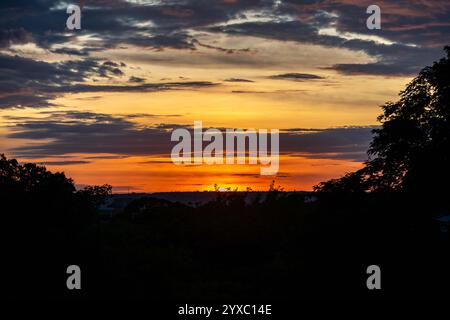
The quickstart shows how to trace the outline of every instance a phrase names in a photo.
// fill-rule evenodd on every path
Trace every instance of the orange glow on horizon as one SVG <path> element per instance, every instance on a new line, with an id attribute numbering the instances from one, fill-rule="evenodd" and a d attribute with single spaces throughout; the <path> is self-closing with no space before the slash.
<path id="1" fill-rule="evenodd" d="M 63 171 L 69 177 L 73 178 L 77 186 L 103 184 L 107 183 L 113 186 L 114 193 L 139 192 L 203 191 L 214 191 L 214 185 L 232 190 L 245 191 L 248 187 L 255 191 L 266 191 L 273 179 L 277 186 L 281 186 L 286 191 L 311 191 L 313 185 L 330 178 L 339 176 L 346 172 L 354 171 L 363 165 L 359 162 L 337 159 L 315 159 L 304 156 L 280 156 L 280 170 L 276 176 L 260 176 L 259 165 L 205 165 L 176 165 L 172 163 L 170 158 L 160 157 L 130 157 L 106 159 L 111 155 L 103 155 L 105 159 L 95 159 L 88 163 L 61 165 L 50 164 L 58 159 L 52 158 L 40 159 L 38 162 L 46 166 L 51 171 Z M 70 155 L 75 159 L 83 159 L 92 155 Z M 61 162 L 68 158 L 62 158 Z M 32 158 L 26 161 L 34 161 Z"/>

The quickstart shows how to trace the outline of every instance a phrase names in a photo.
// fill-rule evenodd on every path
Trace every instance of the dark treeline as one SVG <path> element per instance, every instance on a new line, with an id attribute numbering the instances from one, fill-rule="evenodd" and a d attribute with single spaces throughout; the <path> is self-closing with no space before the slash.
<path id="1" fill-rule="evenodd" d="M 0 157 L 0 198 L 2 206 L 2 233 L 5 237 L 6 250 L 2 263 L 7 284 L 1 287 L 10 296 L 78 298 L 134 298 L 173 299 L 184 301 L 199 299 L 276 299 L 312 297 L 429 297 L 448 298 L 450 290 L 449 236 L 448 223 L 438 218 L 450 214 L 448 198 L 450 175 L 450 48 L 446 47 L 446 57 L 426 68 L 401 92 L 399 101 L 385 104 L 380 119 L 382 126 L 375 133 L 364 168 L 341 178 L 324 182 L 315 187 L 316 201 L 306 201 L 304 194 L 286 193 L 272 186 L 264 199 L 256 197 L 249 201 L 246 192 L 218 192 L 215 201 L 195 207 L 148 197 L 133 201 L 120 213 L 112 217 L 100 213 L 97 208 L 111 192 L 110 186 L 91 187 L 76 191 L 73 181 L 60 173 L 51 173 L 41 166 L 20 163 Z M 82 291 L 69 291 L 66 287 L 66 267 L 72 264 L 80 265 L 82 272 Z M 366 268 L 373 264 L 382 267 L 382 291 L 368 291 L 366 285 Z"/>
<path id="2" fill-rule="evenodd" d="M 88 261 L 93 262 L 98 256 L 98 213 L 96 206 L 112 191 L 110 186 L 87 187 L 77 191 L 73 181 L 61 173 L 52 173 L 42 166 L 30 163 L 21 165 L 14 159 L 8 160 L 4 155 L 0 155 L 0 195 L 3 242 L 4 246 L 2 264 L 5 277 L 4 292 L 9 296 L 26 296 L 37 297 L 46 296 L 59 297 L 66 287 L 65 282 L 60 281 L 65 275 L 67 266 L 77 261 L 83 264 Z"/>
<path id="3" fill-rule="evenodd" d="M 430 217 L 425 217 L 408 205 L 408 200 L 392 194 L 337 197 L 328 194 L 317 202 L 305 203 L 304 196 L 272 191 L 264 202 L 244 203 L 245 193 L 220 193 L 216 201 L 194 208 L 150 198 L 134 201 L 120 216 L 103 222 L 103 249 L 106 254 L 106 292 L 116 295 L 124 294 L 139 297 L 166 297 L 182 299 L 262 298 L 341 297 L 377 297 L 377 293 L 368 291 L 365 282 L 367 278 L 366 269 L 370 264 L 378 264 L 384 271 L 382 296 L 398 297 L 415 296 L 442 296 L 448 289 L 447 261 L 448 241 L 440 231 L 438 223 Z"/>
<path id="4" fill-rule="evenodd" d="M 50 181 L 43 186 L 3 198 L 11 206 L 4 211 L 4 233 L 7 237 L 7 251 L 3 266 L 8 267 L 7 292 L 16 296 L 78 298 L 145 298 L 187 301 L 201 299 L 220 301 L 224 299 L 280 299 L 310 297 L 445 297 L 449 286 L 448 239 L 431 212 L 411 204 L 410 199 L 394 193 L 374 194 L 343 194 L 329 193 L 319 194 L 316 202 L 305 201 L 305 195 L 285 193 L 274 189 L 264 198 L 246 201 L 246 192 L 217 193 L 217 200 L 197 207 L 146 197 L 131 202 L 122 212 L 113 217 L 103 216 L 95 210 L 95 204 L 109 191 L 107 187 L 77 191 L 67 184 L 67 191 L 62 188 L 69 180 L 55 174 L 48 173 L 49 180 L 61 181 L 52 186 Z M 367 291 L 365 282 L 367 278 L 366 268 L 374 263 L 382 268 L 382 292 Z M 80 265 L 82 272 L 82 291 L 70 291 L 66 289 L 66 267 L 72 264 Z M 41 194 L 48 192 L 59 195 L 46 198 Z M 2 168 L 8 160 L 2 159 Z"/>

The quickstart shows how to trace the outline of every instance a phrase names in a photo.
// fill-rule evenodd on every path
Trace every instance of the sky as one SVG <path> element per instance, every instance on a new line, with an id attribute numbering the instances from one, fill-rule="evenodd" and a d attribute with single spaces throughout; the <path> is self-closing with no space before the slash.
<path id="1" fill-rule="evenodd" d="M 397 99 L 399 91 L 424 67 L 443 56 L 443 46 L 450 44 L 450 1 L 444 0 L 374 1 L 358 0 L 147 0 L 37 1 L 2 0 L 0 4 L 0 153 L 23 162 L 37 162 L 54 171 L 63 171 L 76 182 L 77 186 L 111 184 L 115 192 L 195 191 L 213 190 L 215 184 L 224 188 L 266 190 L 273 179 L 286 190 L 310 190 L 319 182 L 339 177 L 362 166 L 383 103 Z M 178 128 L 192 128 L 194 121 L 202 121 L 204 128 L 280 129 L 280 168 L 275 176 L 260 176 L 260 165 L 174 165 L 169 155 L 176 142 L 171 142 L 171 132 Z M 80 5 L 81 11 L 81 30 L 69 30 L 66 26 L 68 4 Z M 381 29 L 368 30 L 366 8 L 374 4 L 381 8 Z"/>

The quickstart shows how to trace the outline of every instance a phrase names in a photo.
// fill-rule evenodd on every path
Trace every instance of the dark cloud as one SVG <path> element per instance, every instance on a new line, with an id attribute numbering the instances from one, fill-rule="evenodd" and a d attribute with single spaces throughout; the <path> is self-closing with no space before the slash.
<path id="1" fill-rule="evenodd" d="M 80 160 L 68 160 L 66 161 L 51 161 L 39 162 L 39 164 L 46 165 L 54 165 L 61 166 L 70 165 L 74 165 L 85 164 L 90 163 L 90 161 Z"/>
<path id="2" fill-rule="evenodd" d="M 266 1 L 258 0 L 242 0 L 232 4 L 219 0 L 179 0 L 163 1 L 150 5 L 144 1 L 104 0 L 98 0 L 84 1 L 82 8 L 82 29 L 78 32 L 69 33 L 65 29 L 65 23 L 68 16 L 65 11 L 66 7 L 63 2 L 57 0 L 11 1 L 5 0 L 0 5 L 1 10 L 5 13 L 0 22 L 0 28 L 4 30 L 19 26 L 32 33 L 35 42 L 42 47 L 49 48 L 55 44 L 63 45 L 70 42 L 78 34 L 88 33 L 100 36 L 102 41 L 90 47 L 114 48 L 123 45 L 134 45 L 147 48 L 160 49 L 168 48 L 185 49 L 194 49 L 198 42 L 188 34 L 187 30 L 225 21 L 244 10 L 267 6 Z"/>
<path id="3" fill-rule="evenodd" d="M 232 90 L 231 93 L 236 94 L 267 94 L 272 93 L 274 92 L 268 91 L 258 91 L 242 90 Z"/>
<path id="4" fill-rule="evenodd" d="M 69 111 L 49 114 L 47 118 L 30 120 L 15 125 L 9 138 L 27 138 L 37 142 L 52 139 L 51 143 L 43 142 L 16 148 L 14 152 L 22 156 L 40 157 L 76 153 L 96 154 L 101 153 L 107 154 L 132 155 L 166 154 L 170 152 L 170 133 L 166 130 L 156 127 L 148 127 L 142 128 L 130 120 L 124 117 L 88 112 Z"/>
<path id="5" fill-rule="evenodd" d="M 231 91 L 231 93 L 236 94 L 279 94 L 292 93 L 305 92 L 309 90 L 302 90 L 296 89 L 294 90 L 283 90 L 265 91 L 239 90 L 235 90 Z"/>
<path id="6" fill-rule="evenodd" d="M 0 72 L 3 76 L 0 80 L 0 109 L 27 107 L 47 107 L 55 105 L 50 101 L 61 95 L 68 93 L 97 92 L 149 92 L 178 89 L 207 87 L 216 85 L 215 83 L 198 81 L 182 82 L 150 83 L 131 86 L 125 85 L 97 85 L 85 84 L 86 80 L 98 77 L 107 79 L 120 77 L 124 74 L 121 69 L 125 64 L 111 61 L 102 61 L 94 59 L 75 60 L 53 63 L 34 60 L 17 56 L 0 55 Z"/>
<path id="7" fill-rule="evenodd" d="M 238 49 L 226 48 L 210 45 L 205 44 L 195 39 L 192 39 L 193 43 L 201 47 L 202 47 L 215 50 L 229 54 L 241 53 L 245 53 L 252 52 L 250 48 Z"/>
<path id="8" fill-rule="evenodd" d="M 9 94 L 5 93 L 0 96 L 0 109 L 15 108 L 29 107 L 34 108 L 41 108 L 55 106 L 54 103 L 49 102 L 49 100 L 56 98 L 56 95 L 48 94 L 27 93 L 27 92 L 22 93 L 18 93 L 13 94 Z"/>
<path id="9" fill-rule="evenodd" d="M 348 75 L 368 75 L 391 76 L 408 76 L 412 74 L 416 74 L 420 68 L 418 69 L 411 66 L 403 66 L 394 64 L 380 63 L 374 63 L 370 64 L 339 64 L 327 69 L 332 69 L 337 71 L 340 73 Z"/>
<path id="10" fill-rule="evenodd" d="M 245 82 L 250 83 L 248 82 L 253 82 L 255 81 L 251 80 L 240 78 L 230 78 L 223 80 L 226 82 Z"/>
<path id="11" fill-rule="evenodd" d="M 183 115 L 177 114 L 167 114 L 163 115 L 157 114 L 141 113 L 137 113 L 135 114 L 131 114 L 119 115 L 121 116 L 129 119 L 140 118 L 163 118 L 161 117 L 167 118 L 176 117 L 180 117 Z"/>
<path id="12" fill-rule="evenodd" d="M 63 86 L 56 88 L 51 88 L 51 92 L 71 93 L 94 92 L 150 92 L 170 90 L 189 88 L 198 88 L 209 87 L 218 85 L 217 83 L 213 83 L 208 81 L 192 81 L 188 82 L 174 82 L 152 83 L 147 83 L 139 85 L 134 85 L 130 86 L 124 85 L 96 85 L 78 84 L 67 86 Z"/>
<path id="13" fill-rule="evenodd" d="M 446 0 L 420 1 L 422 0 L 398 0 L 394 1 L 386 0 L 381 0 L 374 3 L 370 3 L 366 1 L 344 0 L 338 1 L 325 1 L 321 3 L 323 9 L 334 13 L 338 16 L 333 19 L 337 28 L 342 32 L 348 32 L 366 35 L 374 35 L 381 36 L 394 42 L 406 44 L 413 43 L 421 47 L 437 48 L 439 49 L 448 43 L 448 39 L 450 15 L 450 3 Z M 381 8 L 382 20 L 382 30 L 369 30 L 366 26 L 366 20 L 368 16 L 365 9 L 371 4 L 376 4 Z M 289 3 L 296 2 L 287 0 L 285 3 Z"/>
<path id="14" fill-rule="evenodd" d="M 134 76 L 131 76 L 128 81 L 131 83 L 141 83 L 145 82 L 145 79 L 143 78 L 138 77 Z"/>
<path id="15" fill-rule="evenodd" d="M 18 156 L 35 158 L 39 157 L 58 156 L 72 154 L 108 154 L 121 156 L 152 155 L 169 155 L 174 144 L 170 139 L 172 130 L 178 128 L 187 128 L 192 131 L 191 125 L 173 124 L 168 123 L 145 127 L 134 123 L 130 117 L 89 112 L 65 111 L 41 113 L 47 117 L 37 118 L 18 119 L 14 126 L 10 128 L 11 132 L 7 138 L 29 139 L 34 142 L 24 146 L 15 148 L 11 150 Z M 372 127 L 346 127 L 344 128 L 318 129 L 306 129 L 296 128 L 284 130 L 280 133 L 280 152 L 288 155 L 321 158 L 346 159 L 360 161 L 365 159 L 364 155 L 372 138 Z"/>
<path id="16" fill-rule="evenodd" d="M 5 48 L 10 46 L 14 44 L 22 44 L 32 42 L 32 37 L 30 32 L 28 32 L 22 28 L 17 28 L 19 29 L 12 29 L 0 30 L 0 48 Z"/>
<path id="17" fill-rule="evenodd" d="M 71 92 L 72 86 L 76 87 L 78 83 L 82 83 L 89 78 L 96 77 L 110 78 L 123 75 L 120 66 L 110 61 L 102 62 L 91 58 L 83 60 L 73 60 L 61 62 L 50 63 L 17 56 L 0 55 L 0 72 L 3 76 L 0 80 L 0 109 L 15 107 L 47 107 L 53 105 L 50 101 L 55 98 L 61 93 Z"/>
<path id="18" fill-rule="evenodd" d="M 121 159 L 127 158 L 127 156 L 119 155 L 110 155 L 106 156 L 92 156 L 84 157 L 85 159 L 94 160 L 102 160 Z"/>
<path id="19" fill-rule="evenodd" d="M 272 79 L 287 80 L 296 81 L 302 81 L 313 80 L 324 79 L 323 77 L 316 75 L 312 74 L 298 73 L 284 73 L 286 74 L 281 74 L 273 75 L 268 78 Z"/>
<path id="20" fill-rule="evenodd" d="M 238 49 L 222 47 L 214 43 L 204 43 L 196 38 L 204 31 L 220 34 L 239 35 L 325 46 L 331 49 L 342 48 L 365 52 L 377 61 L 366 64 L 340 64 L 332 66 L 321 66 L 346 74 L 360 74 L 397 76 L 414 75 L 424 66 L 430 64 L 442 55 L 441 48 L 448 43 L 450 28 L 450 3 L 446 0 L 423 1 L 419 0 L 377 1 L 382 10 L 382 30 L 367 30 L 366 25 L 368 1 L 351 0 L 287 0 L 278 2 L 265 0 L 243 0 L 235 1 L 213 0 L 177 0 L 148 2 L 144 1 L 104 0 L 82 1 L 82 30 L 71 32 L 65 29 L 67 3 L 59 0 L 0 1 L 0 48 L 6 49 L 12 45 L 31 42 L 56 54 L 68 55 L 81 60 L 76 60 L 50 64 L 40 61 L 10 60 L 18 68 L 15 76 L 13 68 L 6 68 L 6 76 L 14 76 L 9 82 L 2 80 L 0 84 L 0 108 L 25 106 L 40 107 L 49 106 L 55 96 L 50 89 L 40 90 L 39 84 L 46 86 L 67 86 L 76 82 L 83 82 L 86 77 L 119 77 L 123 75 L 122 65 L 115 62 L 99 61 L 90 58 L 91 53 L 113 48 L 121 48 L 125 46 L 137 46 L 145 50 L 163 50 L 167 49 L 192 50 L 202 47 L 238 56 L 242 53 L 253 52 L 251 48 Z M 99 40 L 84 42 L 79 50 L 73 48 L 73 44 L 80 44 L 78 36 L 92 36 Z M 13 78 L 22 72 L 31 78 L 22 77 L 22 87 Z M 139 77 L 131 77 L 130 82 L 139 84 L 143 83 Z M 311 80 L 307 78 L 291 76 L 289 80 Z M 252 64 L 256 59 L 243 59 L 243 64 Z M 335 34 L 323 33 L 323 29 L 335 29 Z M 4 65 L 5 57 L 0 57 L 0 66 Z M 235 61 L 228 57 L 223 61 Z"/>
<path id="21" fill-rule="evenodd" d="M 352 159 L 358 161 L 367 160 L 366 154 L 369 144 L 372 139 L 372 130 L 376 127 L 348 127 L 324 129 L 301 129 L 297 128 L 289 131 L 284 131 L 280 136 L 280 141 L 281 151 L 288 154 L 305 154 L 309 157 L 331 158 L 344 159 Z"/>
<path id="22" fill-rule="evenodd" d="M 103 49 L 99 48 L 89 48 L 77 49 L 65 47 L 61 48 L 53 49 L 48 50 L 53 53 L 60 54 L 75 56 L 85 57 L 89 56 L 91 52 L 101 51 Z"/>
<path id="23" fill-rule="evenodd" d="M 109 77 L 109 75 L 116 76 L 120 76 L 124 75 L 124 74 L 120 68 L 120 64 L 110 61 L 106 61 L 98 67 L 98 75 L 102 77 Z"/>
<path id="24" fill-rule="evenodd" d="M 392 45 L 388 46 L 380 46 L 375 50 L 374 48 L 370 49 L 371 54 L 375 56 L 381 57 L 379 61 L 375 63 L 359 64 L 338 64 L 329 68 L 344 74 L 354 75 L 403 76 L 411 76 L 415 75 L 424 67 L 428 64 L 439 59 L 442 55 L 442 47 L 438 50 L 429 48 L 417 47 L 411 47 L 399 45 Z"/>
<path id="25" fill-rule="evenodd" d="M 92 59 L 84 60 L 76 60 L 53 63 L 44 62 L 18 56 L 0 55 L 0 71 L 2 75 L 2 85 L 7 84 L 12 84 L 30 87 L 31 86 L 35 87 L 39 85 L 44 86 L 53 86 L 71 84 L 69 83 L 83 81 L 89 76 L 106 76 L 108 72 L 113 73 L 115 68 L 107 65 L 101 64 L 97 61 Z"/>
<path id="26" fill-rule="evenodd" d="M 345 73 L 347 69 L 358 70 L 358 74 L 381 75 L 414 75 L 423 67 L 430 64 L 442 55 L 441 51 L 444 45 L 448 44 L 450 29 L 450 3 L 445 0 L 439 0 L 431 2 L 419 1 L 380 1 L 376 4 L 382 8 L 382 30 L 369 30 L 366 26 L 366 8 L 370 3 L 351 0 L 332 0 L 291 1 L 281 1 L 273 13 L 289 15 L 294 19 L 283 21 L 251 22 L 245 21 L 222 25 L 209 27 L 209 31 L 237 35 L 249 35 L 263 38 L 321 45 L 333 48 L 345 48 L 356 51 L 363 51 L 379 61 L 365 68 L 358 65 L 336 66 L 336 70 Z M 331 28 L 335 30 L 336 34 L 328 34 L 321 31 Z"/>

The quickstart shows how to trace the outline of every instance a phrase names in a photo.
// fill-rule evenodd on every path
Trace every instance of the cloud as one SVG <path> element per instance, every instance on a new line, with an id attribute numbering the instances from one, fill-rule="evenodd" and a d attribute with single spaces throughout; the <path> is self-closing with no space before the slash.
<path id="1" fill-rule="evenodd" d="M 328 158 L 345 159 L 358 161 L 367 160 L 366 153 L 372 137 L 372 131 L 376 128 L 372 126 L 362 127 L 347 127 L 323 129 L 302 129 L 297 128 L 289 130 L 285 130 L 280 136 L 280 140 L 281 152 L 295 156 L 296 155 L 318 158 Z"/>
<path id="2" fill-rule="evenodd" d="M 323 77 L 316 75 L 312 74 L 298 73 L 284 73 L 286 74 L 281 74 L 273 75 L 268 78 L 272 79 L 285 80 L 298 81 L 302 81 L 313 80 L 324 79 Z"/>
<path id="3" fill-rule="evenodd" d="M 198 44 L 189 34 L 188 30 L 195 28 L 226 21 L 243 10 L 255 9 L 264 2 L 251 0 L 240 1 L 232 5 L 227 4 L 222 1 L 196 1 L 192 0 L 148 3 L 139 1 L 90 0 L 82 8 L 82 26 L 81 33 L 88 33 L 97 35 L 101 40 L 94 44 L 90 43 L 90 49 L 101 48 L 113 48 L 125 45 L 132 45 L 159 50 L 166 48 L 185 49 L 194 49 Z M 19 26 L 28 32 L 32 32 L 34 41 L 41 47 L 50 48 L 56 44 L 64 46 L 75 40 L 77 36 L 77 32 L 69 33 L 65 29 L 65 22 L 67 18 L 65 3 L 57 0 L 49 1 L 33 0 L 35 1 L 2 1 L 1 8 L 3 12 L 9 12 L 0 20 L 0 29 L 7 30 Z"/>
<path id="4" fill-rule="evenodd" d="M 12 56 L 0 54 L 0 72 L 3 76 L 0 80 L 0 109 L 15 107 L 46 107 L 54 105 L 49 101 L 58 96 L 60 93 L 71 92 L 71 87 L 88 79 L 94 77 L 109 78 L 123 75 L 119 65 L 111 61 L 101 61 L 93 59 L 75 60 L 51 63 L 22 57 L 16 55 Z"/>
<path id="5" fill-rule="evenodd" d="M 141 128 L 136 124 L 123 117 L 97 113 L 72 111 L 49 114 L 47 118 L 31 120 L 16 124 L 8 138 L 26 138 L 36 141 L 32 144 L 16 148 L 13 151 L 22 156 L 41 157 L 74 153 L 99 154 L 138 155 L 143 155 L 168 152 L 170 137 L 166 131 L 158 128 Z M 43 141 L 48 139 L 54 140 L 49 143 Z"/>
<path id="6" fill-rule="evenodd" d="M 368 1 L 334 0 L 288 1 L 281 2 L 274 10 L 279 16 L 290 15 L 292 19 L 279 20 L 273 19 L 261 19 L 254 21 L 243 19 L 206 28 L 211 32 L 223 33 L 236 36 L 253 36 L 262 38 L 318 45 L 334 48 L 345 48 L 354 51 L 363 51 L 373 58 L 377 63 L 366 68 L 361 66 L 349 66 L 349 68 L 358 69 L 359 74 L 400 76 L 417 74 L 423 66 L 430 64 L 441 56 L 443 46 L 448 44 L 450 13 L 450 5 L 448 1 L 440 0 L 430 3 L 422 1 L 381 1 L 377 4 L 382 8 L 382 30 L 369 30 L 366 26 L 366 8 L 372 3 Z M 345 73 L 343 66 L 337 66 L 336 70 Z"/>
<path id="7" fill-rule="evenodd" d="M 237 49 L 230 48 L 226 48 L 210 45 L 202 43 L 199 41 L 195 39 L 192 39 L 193 43 L 201 47 L 217 50 L 217 51 L 226 53 L 227 54 L 244 53 L 251 52 L 251 49 L 249 48 Z"/>
<path id="8" fill-rule="evenodd" d="M 7 137 L 13 139 L 29 139 L 31 143 L 17 147 L 12 150 L 17 156 L 34 158 L 75 154 L 91 154 L 96 157 L 100 154 L 106 154 L 114 156 L 144 156 L 169 155 L 174 144 L 170 138 L 172 130 L 178 128 L 187 128 L 192 131 L 192 127 L 181 124 L 166 123 L 149 126 L 143 126 L 133 122 L 131 117 L 90 112 L 66 111 L 50 112 L 42 112 L 40 118 L 18 118 L 10 128 L 10 132 Z M 280 152 L 287 155 L 320 158 L 331 158 L 361 161 L 372 137 L 372 127 L 345 127 L 343 128 L 317 129 L 309 129 L 295 128 L 284 130 L 280 133 Z"/>
<path id="9" fill-rule="evenodd" d="M 375 63 L 371 64 L 338 64 L 331 67 L 327 69 L 335 70 L 342 74 L 349 75 L 368 75 L 391 76 L 409 76 L 417 73 L 418 69 L 408 66 L 404 67 L 399 65 L 383 63 Z"/>
<path id="10" fill-rule="evenodd" d="M 232 90 L 231 93 L 236 94 L 267 94 L 272 93 L 274 92 L 266 91 L 258 91 L 242 90 Z"/>
<path id="11" fill-rule="evenodd" d="M 66 161 L 51 161 L 39 162 L 39 164 L 46 165 L 55 165 L 60 166 L 71 165 L 75 165 L 91 163 L 89 161 L 81 160 L 68 160 Z"/>
<path id="12" fill-rule="evenodd" d="M 51 49 L 54 53 L 86 56 L 93 51 L 130 45 L 157 50 L 169 48 L 195 50 L 199 46 L 231 53 L 241 52 L 252 48 L 237 49 L 221 47 L 213 44 L 206 44 L 197 40 L 193 32 L 206 30 L 218 33 L 233 34 L 296 42 L 317 44 L 332 47 L 342 47 L 357 51 L 362 50 L 379 59 L 380 65 L 398 62 L 407 71 L 400 71 L 395 74 L 411 73 L 413 67 L 430 63 L 444 45 L 448 43 L 450 12 L 450 6 L 447 0 L 437 0 L 432 2 L 403 0 L 394 2 L 381 0 L 377 3 L 382 9 L 382 31 L 367 30 L 365 22 L 368 16 L 365 11 L 370 1 L 336 0 L 283 1 L 275 4 L 270 1 L 251 0 L 228 2 L 217 0 L 202 1 L 186 0 L 182 1 L 156 2 L 93 0 L 83 7 L 82 31 L 69 33 L 64 28 L 66 16 L 64 4 L 59 1 L 3 1 L 1 5 L 2 12 L 7 12 L 0 21 L 0 46 L 5 47 L 19 43 L 35 42 L 39 47 Z M 99 40 L 85 43 L 80 51 L 75 50 L 69 45 L 79 42 L 79 35 L 95 35 Z M 414 50 L 423 51 L 422 59 L 427 51 L 427 60 L 420 60 L 417 54 L 412 64 L 401 63 L 409 59 L 403 52 L 414 52 Z M 373 40 L 375 36 L 396 44 L 395 50 Z M 319 33 L 326 28 L 335 28 L 337 34 L 329 35 Z M 389 69 L 380 67 L 376 74 Z M 56 50 L 51 48 L 56 45 L 60 45 Z M 367 71 L 372 72 L 373 68 L 368 67 Z M 416 47 L 408 46 L 415 43 Z"/>
<path id="13" fill-rule="evenodd" d="M 318 66 L 349 75 L 367 75 L 410 76 L 416 74 L 424 66 L 431 63 L 442 55 L 442 47 L 448 43 L 450 27 L 450 3 L 446 0 L 424 1 L 420 0 L 380 1 L 376 3 L 382 8 L 382 30 L 370 30 L 366 29 L 367 9 L 371 1 L 341 0 L 310 0 L 306 1 L 288 0 L 278 2 L 261 0 L 248 0 L 234 1 L 212 0 L 133 1 L 89 0 L 82 8 L 82 29 L 76 32 L 65 30 L 66 12 L 66 2 L 57 0 L 32 0 L 28 1 L 1 1 L 0 38 L 0 49 L 14 51 L 11 46 L 32 43 L 54 55 L 74 60 L 52 63 L 17 57 L 0 57 L 0 71 L 6 80 L 0 81 L 0 109 L 12 107 L 47 107 L 52 105 L 52 100 L 59 95 L 70 91 L 70 85 L 82 83 L 88 78 L 98 77 L 106 79 L 124 76 L 124 67 L 116 62 L 92 59 L 91 54 L 101 55 L 102 51 L 133 46 L 139 48 L 145 57 L 149 51 L 161 51 L 172 49 L 188 53 L 201 49 L 211 49 L 201 56 L 202 63 L 215 66 L 219 63 L 258 67 L 265 64 L 265 59 L 258 59 L 258 51 L 253 49 L 250 42 L 237 46 L 232 42 L 203 41 L 202 36 L 206 32 L 219 38 L 224 36 L 249 37 L 320 46 L 332 49 L 340 48 L 366 53 L 373 61 L 363 64 L 344 63 Z M 301 74 L 272 78 L 298 81 L 313 80 Z M 130 83 L 143 84 L 142 78 L 127 74 Z M 113 88 L 89 87 L 85 85 L 74 89 L 90 91 Z M 173 65 L 180 61 L 171 61 L 169 55 L 159 58 Z M 215 57 L 211 50 L 224 54 Z M 194 57 L 189 55 L 183 61 L 191 61 Z M 143 90 L 156 90 L 154 85 Z M 162 85 L 164 91 L 171 85 Z"/>
<path id="14" fill-rule="evenodd" d="M 0 72 L 3 76 L 0 80 L 0 109 L 28 107 L 39 108 L 53 106 L 52 100 L 66 93 L 99 92 L 149 92 L 179 89 L 209 87 L 217 84 L 209 82 L 198 81 L 151 83 L 135 85 L 100 85 L 86 84 L 87 80 L 97 77 L 108 79 L 113 78 L 119 78 L 125 74 L 121 69 L 126 65 L 108 60 L 104 61 L 96 59 L 73 60 L 52 63 L 16 56 L 0 55 Z M 133 78 L 135 84 L 138 78 Z"/>
<path id="15" fill-rule="evenodd" d="M 18 28 L 16 29 L 6 29 L 0 30 L 0 48 L 6 48 L 12 45 L 17 44 L 22 44 L 32 42 L 32 36 L 30 32 L 28 32 L 22 28 Z"/>
<path id="16" fill-rule="evenodd" d="M 145 79 L 143 78 L 138 77 L 134 76 L 131 76 L 128 81 L 131 83 L 141 83 L 145 82 Z"/>
<path id="17" fill-rule="evenodd" d="M 223 80 L 226 82 L 245 82 L 250 83 L 255 81 L 246 79 L 239 78 L 230 78 Z"/>
<path id="18" fill-rule="evenodd" d="M 200 88 L 216 86 L 219 84 L 207 81 L 188 81 L 186 82 L 173 82 L 151 83 L 147 83 L 139 85 L 99 85 L 77 84 L 72 85 L 68 86 L 63 86 L 55 88 L 50 88 L 50 91 L 56 93 L 68 93 L 97 92 L 151 92 L 171 90 L 191 88 Z"/>

